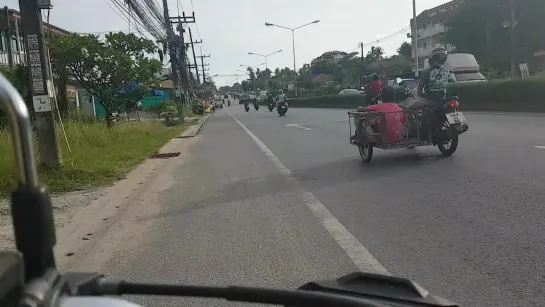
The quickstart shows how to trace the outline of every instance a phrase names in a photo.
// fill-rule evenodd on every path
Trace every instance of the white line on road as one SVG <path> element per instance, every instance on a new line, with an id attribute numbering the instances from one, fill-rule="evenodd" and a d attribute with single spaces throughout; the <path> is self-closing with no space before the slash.
<path id="1" fill-rule="evenodd" d="M 535 148 L 540 149 L 545 149 L 545 146 L 534 146 Z"/>
<path id="2" fill-rule="evenodd" d="M 299 124 L 286 124 L 286 127 L 295 127 L 303 129 L 308 131 L 313 129 L 306 127 L 305 127 Z"/>
<path id="3" fill-rule="evenodd" d="M 309 191 L 304 189 L 292 173 L 276 156 L 269 148 L 240 121 L 227 110 L 225 111 L 237 122 L 254 141 L 265 154 L 277 167 L 284 176 L 290 181 L 297 185 L 302 192 L 304 202 L 311 211 L 319 220 L 324 227 L 352 261 L 360 271 L 365 272 L 390 275 L 386 268 L 376 260 L 366 247 L 355 238 L 341 222 L 337 220 L 335 216 Z"/>

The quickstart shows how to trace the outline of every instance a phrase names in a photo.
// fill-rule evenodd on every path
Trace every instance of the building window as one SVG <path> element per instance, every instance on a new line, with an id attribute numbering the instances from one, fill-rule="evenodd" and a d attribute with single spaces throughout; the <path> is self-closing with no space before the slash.
<path id="1" fill-rule="evenodd" d="M 7 51 L 6 44 L 7 46 L 5 38 L 4 33 L 0 33 L 0 51 Z"/>
<path id="2" fill-rule="evenodd" d="M 17 38 L 14 36 L 11 37 L 12 51 L 15 53 L 19 52 L 19 44 L 17 42 Z"/>

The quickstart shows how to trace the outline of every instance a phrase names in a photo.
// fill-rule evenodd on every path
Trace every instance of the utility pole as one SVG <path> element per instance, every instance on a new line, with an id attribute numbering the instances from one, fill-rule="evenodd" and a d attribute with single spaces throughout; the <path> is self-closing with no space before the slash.
<path id="1" fill-rule="evenodd" d="M 169 15 L 168 4 L 168 0 L 163 0 L 164 16 L 167 35 L 166 43 L 169 51 L 170 60 L 171 64 L 172 78 L 174 84 L 175 90 L 175 94 L 174 101 L 178 108 L 179 119 L 182 123 L 184 122 L 183 107 L 181 101 L 181 86 L 178 73 L 178 60 L 177 53 L 175 47 L 175 41 L 174 32 L 172 28 Z M 25 1 L 21 0 L 19 1 Z"/>
<path id="2" fill-rule="evenodd" d="M 416 11 L 416 0 L 413 0 L 413 31 L 412 35 L 413 40 L 415 63 L 415 77 L 418 78 L 419 74 L 419 63 L 418 44 L 418 34 L 417 21 L 416 16 L 417 18 Z"/>
<path id="3" fill-rule="evenodd" d="M 511 60 L 510 58 L 511 64 L 511 79 L 513 80 L 515 79 L 517 75 L 516 64 L 515 51 L 516 53 L 516 47 L 515 42 L 516 44 L 515 35 L 515 0 L 511 0 L 510 3 L 510 29 L 511 51 Z"/>
<path id="4" fill-rule="evenodd" d="M 361 49 L 361 55 L 360 59 L 361 63 L 361 70 L 359 76 L 359 80 L 360 88 L 362 87 L 363 83 L 363 72 L 364 66 L 363 68 L 364 62 L 364 46 L 363 42 L 360 42 L 359 45 Z"/>
<path id="5" fill-rule="evenodd" d="M 186 66 L 186 46 L 184 40 L 184 34 L 185 30 L 183 28 L 183 24 L 195 23 L 195 16 L 193 11 L 191 16 L 186 16 L 184 11 L 182 12 L 182 16 L 172 17 L 169 19 L 173 20 L 172 23 L 178 23 L 177 28 L 179 32 L 180 49 L 180 58 L 178 63 L 181 74 L 181 79 L 182 87 L 184 94 L 184 103 L 189 96 L 188 94 L 190 84 L 189 81 L 188 70 Z"/>
<path id="6" fill-rule="evenodd" d="M 44 39 L 43 25 L 41 9 L 49 9 L 53 6 L 39 6 L 37 1 L 19 0 L 19 4 L 25 45 L 26 49 L 26 59 L 30 72 L 30 83 L 32 98 L 35 114 L 41 163 L 50 168 L 57 167 L 62 165 L 62 159 L 60 145 L 57 136 L 56 126 L 54 118 L 54 109 L 56 105 L 52 79 L 48 58 L 49 54 Z"/>
<path id="7" fill-rule="evenodd" d="M 178 67 L 180 71 L 181 80 L 182 88 L 185 94 L 187 94 L 190 88 L 189 83 L 188 68 L 187 70 L 186 63 L 187 58 L 186 51 L 186 46 L 184 37 L 185 29 L 183 29 L 183 25 L 179 16 L 178 19 L 178 23 L 177 28 L 179 35 L 176 40 L 179 42 L 179 49 Z"/>
<path id="8" fill-rule="evenodd" d="M 204 62 L 204 58 L 208 58 L 211 56 L 209 55 L 203 55 L 199 56 L 196 57 L 199 57 L 201 60 L 201 64 L 203 72 L 203 86 L 205 85 L 206 81 L 204 71 L 205 71 L 204 66 L 205 68 Z"/>
<path id="9" fill-rule="evenodd" d="M 486 22 L 486 40 L 487 52 L 490 57 L 491 52 L 490 39 L 490 22 L 489 17 L 487 17 Z M 488 76 L 489 80 L 491 76 L 492 63 L 490 59 L 488 59 Z"/>
<path id="10" fill-rule="evenodd" d="M 199 41 L 193 41 L 191 29 L 189 29 L 190 43 L 187 44 L 191 44 L 192 52 L 195 66 L 196 64 L 197 66 L 197 62 L 195 53 L 195 49 L 194 44 L 198 44 L 202 43 L 202 39 Z M 196 70 L 196 74 L 198 82 L 200 82 L 199 72 L 197 68 Z"/>

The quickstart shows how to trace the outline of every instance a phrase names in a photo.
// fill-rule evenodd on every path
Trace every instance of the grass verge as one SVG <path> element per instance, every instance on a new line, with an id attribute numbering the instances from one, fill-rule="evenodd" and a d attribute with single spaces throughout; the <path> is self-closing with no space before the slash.
<path id="1" fill-rule="evenodd" d="M 119 124 L 110 129 L 102 122 L 86 122 L 70 120 L 65 123 L 67 138 L 72 151 L 71 156 L 67 149 L 65 141 L 61 139 L 64 164 L 63 168 L 53 169 L 39 168 L 40 181 L 47 186 L 51 192 L 63 192 L 100 186 L 109 184 L 122 177 L 134 167 L 156 152 L 168 141 L 181 133 L 184 128 L 180 126 L 170 127 L 165 127 L 162 122 L 151 121 L 147 122 Z M 8 131 L 0 131 L 0 192 L 4 196 L 16 186 L 16 180 L 11 136 Z"/>

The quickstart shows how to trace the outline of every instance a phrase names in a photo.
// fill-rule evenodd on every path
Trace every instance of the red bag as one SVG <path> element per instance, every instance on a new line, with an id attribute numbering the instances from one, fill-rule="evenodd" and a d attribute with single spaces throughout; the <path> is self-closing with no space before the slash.
<path id="1" fill-rule="evenodd" d="M 401 107 L 394 103 L 383 103 L 380 104 L 368 106 L 368 111 L 376 112 L 385 113 L 385 123 L 386 127 L 385 140 L 388 143 L 397 143 L 402 141 L 404 136 L 405 124 L 407 120 L 405 113 Z M 384 134 L 381 130 L 381 133 L 384 137 Z"/>

